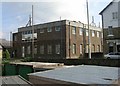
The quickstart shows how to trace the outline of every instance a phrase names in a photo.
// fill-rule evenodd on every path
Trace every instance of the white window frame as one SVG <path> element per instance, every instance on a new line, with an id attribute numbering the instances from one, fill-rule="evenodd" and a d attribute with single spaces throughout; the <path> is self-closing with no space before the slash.
<path id="1" fill-rule="evenodd" d="M 76 27 L 73 26 L 72 29 L 72 34 L 76 34 Z"/>
<path id="2" fill-rule="evenodd" d="M 92 30 L 92 37 L 95 37 L 95 32 L 96 31 Z"/>
<path id="3" fill-rule="evenodd" d="M 80 54 L 82 54 L 83 50 L 82 51 L 83 46 L 84 45 L 80 44 Z"/>
<path id="4" fill-rule="evenodd" d="M 100 35 L 100 32 L 98 30 L 97 32 L 97 36 L 99 39 Z"/>
<path id="5" fill-rule="evenodd" d="M 55 31 L 60 31 L 61 30 L 60 26 L 56 26 L 55 29 Z"/>
<path id="6" fill-rule="evenodd" d="M 83 28 L 79 28 L 79 35 L 83 35 Z"/>
<path id="7" fill-rule="evenodd" d="M 48 27 L 47 30 L 47 32 L 52 32 L 52 27 Z"/>
<path id="8" fill-rule="evenodd" d="M 76 44 L 73 44 L 73 50 L 72 48 L 73 54 L 76 54 Z"/>

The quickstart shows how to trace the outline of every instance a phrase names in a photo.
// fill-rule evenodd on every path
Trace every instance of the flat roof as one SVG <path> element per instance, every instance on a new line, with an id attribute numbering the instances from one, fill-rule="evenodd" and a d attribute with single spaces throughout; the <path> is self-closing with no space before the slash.
<path id="1" fill-rule="evenodd" d="M 84 65 L 81 65 L 72 67 L 65 68 L 67 67 L 62 68 L 58 68 L 53 70 L 50 70 L 42 72 L 32 73 L 28 75 L 30 75 L 39 77 L 43 77 L 45 78 L 58 80 L 68 82 L 80 84 L 112 84 L 114 80 L 118 80 L 118 79 L 120 76 L 120 70 L 119 70 L 120 68 L 114 67 L 108 67 L 98 66 Z"/>
<path id="2" fill-rule="evenodd" d="M 65 25 L 69 25 L 70 22 L 70 26 L 81 27 L 83 27 L 83 23 L 79 22 L 81 21 L 76 22 L 78 21 L 64 20 L 59 20 L 61 21 L 56 21 L 50 22 L 39 24 L 34 25 L 34 29 L 36 30 L 37 29 L 49 27 L 58 26 Z M 27 26 L 29 27 L 24 27 L 18 28 L 18 32 L 26 31 L 31 30 L 32 30 L 31 26 Z M 95 26 L 93 26 L 89 25 L 89 27 L 91 30 L 102 31 L 102 28 Z M 88 29 L 88 25 L 86 24 L 84 24 L 84 28 Z"/>

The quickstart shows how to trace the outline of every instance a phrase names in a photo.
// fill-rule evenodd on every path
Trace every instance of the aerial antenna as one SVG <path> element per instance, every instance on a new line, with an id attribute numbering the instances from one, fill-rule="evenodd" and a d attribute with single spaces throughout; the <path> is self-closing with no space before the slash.
<path id="1" fill-rule="evenodd" d="M 29 19 L 27 25 L 26 23 L 26 27 L 31 26 L 31 15 L 29 15 Z"/>
<path id="2" fill-rule="evenodd" d="M 92 21 L 91 25 L 93 26 L 97 26 L 96 25 L 94 21 L 94 16 L 92 16 Z"/>

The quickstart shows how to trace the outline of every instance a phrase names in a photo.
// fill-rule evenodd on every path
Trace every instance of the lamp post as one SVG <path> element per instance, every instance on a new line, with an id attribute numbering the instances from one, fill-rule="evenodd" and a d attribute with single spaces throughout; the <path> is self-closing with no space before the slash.
<path id="1" fill-rule="evenodd" d="M 87 10 L 87 16 L 88 28 L 88 42 L 89 46 L 88 47 L 89 59 L 91 59 L 91 41 L 90 34 L 89 21 L 89 11 L 88 4 L 88 0 L 86 0 Z"/>
<path id="2" fill-rule="evenodd" d="M 33 4 L 32 6 L 32 58 L 34 58 L 34 28 L 33 21 L 34 23 L 33 18 Z"/>

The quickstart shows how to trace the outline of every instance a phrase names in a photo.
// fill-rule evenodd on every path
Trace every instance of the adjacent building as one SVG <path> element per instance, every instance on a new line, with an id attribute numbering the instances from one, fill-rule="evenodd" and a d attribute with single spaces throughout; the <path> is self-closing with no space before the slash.
<path id="1" fill-rule="evenodd" d="M 18 28 L 18 32 L 13 34 L 13 44 L 14 52 L 17 58 L 18 57 L 27 57 L 32 56 L 32 52 L 34 52 L 34 54 L 35 58 L 48 59 L 66 59 L 83 58 L 86 52 L 87 54 L 88 52 L 88 32 L 87 25 L 80 22 L 65 20 L 60 20 L 62 21 L 58 21 L 41 24 L 34 25 L 34 50 L 32 50 L 32 28 L 31 26 Z M 90 26 L 91 45 L 91 47 L 92 53 L 101 52 L 102 52 L 102 29 L 94 26 Z"/>
<path id="2" fill-rule="evenodd" d="M 103 35 L 103 45 L 104 43 L 103 48 L 104 54 L 111 52 L 120 52 L 120 0 L 114 0 L 108 4 L 100 13 L 100 14 L 102 17 L 102 21 Z"/>

